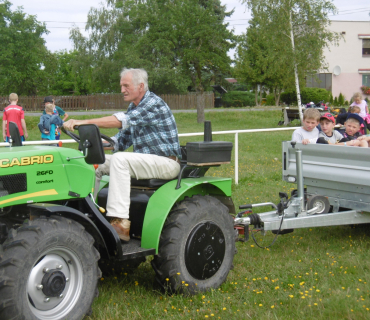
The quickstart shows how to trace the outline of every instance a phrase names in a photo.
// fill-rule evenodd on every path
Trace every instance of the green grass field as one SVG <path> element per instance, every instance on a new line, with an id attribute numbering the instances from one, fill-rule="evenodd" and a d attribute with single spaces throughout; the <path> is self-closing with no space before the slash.
<path id="1" fill-rule="evenodd" d="M 93 313 L 88 319 L 226 319 L 370 319 L 370 296 L 369 291 L 370 275 L 368 258 L 369 242 L 369 229 L 365 226 L 355 227 L 343 226 L 341 227 L 327 227 L 296 230 L 290 234 L 279 236 L 275 244 L 269 249 L 259 249 L 252 240 L 245 243 L 237 243 L 238 252 L 234 260 L 234 268 L 230 273 L 226 281 L 219 289 L 194 296 L 168 295 L 161 293 L 157 286 L 153 286 L 154 272 L 150 265 L 151 256 L 137 269 L 129 273 L 123 273 L 116 277 L 102 278 L 99 285 L 100 295 L 93 304 Z M 281 180 L 281 142 L 290 139 L 292 131 L 239 135 L 239 185 L 233 184 L 233 198 L 236 208 L 240 205 L 248 203 L 269 201 L 278 202 L 278 191 L 289 192 L 296 187 Z M 281 111 L 206 113 L 206 119 L 211 120 L 213 131 L 276 127 L 281 117 Z M 203 124 L 196 124 L 196 114 L 181 113 L 175 115 L 180 133 L 203 132 Z M 208 175 L 234 178 L 235 169 L 233 160 L 229 165 L 211 169 Z M 37 127 L 38 118 L 26 117 L 31 140 L 40 139 Z M 263 245 L 269 245 L 275 236 L 268 232 L 264 237 L 257 235 L 257 239 Z M 214 135 L 213 140 L 234 141 L 234 135 Z M 202 136 L 191 138 L 181 138 L 181 142 L 203 140 Z M 109 135 L 113 135 L 117 130 L 102 130 Z"/>

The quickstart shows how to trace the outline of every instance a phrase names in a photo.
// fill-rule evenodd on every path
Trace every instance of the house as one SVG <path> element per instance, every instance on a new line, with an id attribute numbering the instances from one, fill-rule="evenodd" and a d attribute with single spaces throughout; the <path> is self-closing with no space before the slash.
<path id="1" fill-rule="evenodd" d="M 325 48 L 324 53 L 328 69 L 320 73 L 315 77 L 307 77 L 306 82 L 307 87 L 316 87 L 325 88 L 332 92 L 333 97 L 338 97 L 341 92 L 344 96 L 349 101 L 355 92 L 362 92 L 360 87 L 365 86 L 370 87 L 370 21 L 331 21 L 330 30 L 337 32 L 343 36 L 338 46 L 331 45 L 330 48 Z M 370 94 L 363 94 L 363 97 L 370 99 Z"/>

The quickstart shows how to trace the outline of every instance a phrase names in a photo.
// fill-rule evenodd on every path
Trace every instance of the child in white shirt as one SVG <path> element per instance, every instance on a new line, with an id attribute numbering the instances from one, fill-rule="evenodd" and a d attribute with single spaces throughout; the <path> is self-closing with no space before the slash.
<path id="1" fill-rule="evenodd" d="M 300 142 L 303 144 L 316 143 L 319 135 L 319 130 L 316 128 L 319 122 L 321 116 L 319 110 L 312 108 L 308 108 L 310 109 L 306 109 L 303 115 L 303 123 L 302 127 L 295 130 L 292 135 L 292 141 Z"/>

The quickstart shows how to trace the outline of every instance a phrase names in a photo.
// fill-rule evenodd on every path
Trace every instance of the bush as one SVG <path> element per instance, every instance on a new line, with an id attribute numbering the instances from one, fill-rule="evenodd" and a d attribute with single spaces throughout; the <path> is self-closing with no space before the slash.
<path id="1" fill-rule="evenodd" d="M 312 101 L 312 102 L 319 103 L 317 102 L 322 101 L 326 102 L 329 101 L 329 96 L 330 92 L 325 89 L 319 88 L 303 88 L 301 92 L 301 102 L 305 104 Z M 294 90 L 292 91 L 287 91 L 282 93 L 281 96 L 281 101 L 286 103 L 289 104 L 297 104 L 297 98 L 296 91 Z"/>
<path id="2" fill-rule="evenodd" d="M 333 105 L 336 107 L 340 104 L 338 104 L 338 99 L 336 96 L 334 99 Z"/>
<path id="3" fill-rule="evenodd" d="M 266 98 L 266 105 L 269 106 L 275 106 L 275 98 L 274 94 L 268 94 Z"/>
<path id="4" fill-rule="evenodd" d="M 280 101 L 287 104 L 297 104 L 297 98 L 296 91 L 285 91 L 287 92 L 282 92 L 281 95 Z"/>
<path id="5" fill-rule="evenodd" d="M 339 106 L 343 106 L 344 105 L 344 101 L 345 101 L 344 97 L 342 93 L 340 93 L 338 97 L 338 104 Z"/>
<path id="6" fill-rule="evenodd" d="M 222 100 L 222 105 L 225 107 L 240 107 L 251 106 L 255 106 L 255 94 L 251 92 L 233 91 L 231 91 L 223 95 Z"/>
<path id="7" fill-rule="evenodd" d="M 330 105 L 333 105 L 334 100 L 333 97 L 332 93 L 330 91 L 329 96 L 329 101 Z"/>
<path id="8" fill-rule="evenodd" d="M 234 83 L 232 87 L 232 91 L 247 91 L 253 88 L 249 85 L 244 83 Z"/>

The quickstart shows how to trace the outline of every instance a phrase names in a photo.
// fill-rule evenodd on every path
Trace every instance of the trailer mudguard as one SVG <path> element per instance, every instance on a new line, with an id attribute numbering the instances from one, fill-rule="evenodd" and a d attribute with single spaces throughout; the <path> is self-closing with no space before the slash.
<path id="1" fill-rule="evenodd" d="M 160 187 L 150 198 L 148 204 L 145 214 L 144 222 L 142 232 L 142 236 L 141 247 L 146 249 L 155 248 L 157 254 L 158 252 L 159 242 L 161 233 L 166 219 L 173 206 L 177 202 L 181 201 L 186 197 L 190 197 L 194 195 L 207 195 L 224 196 L 231 197 L 231 184 L 232 180 L 229 178 L 201 177 L 196 179 L 188 178 L 181 179 L 181 188 L 175 189 L 178 180 L 173 180 Z"/>

